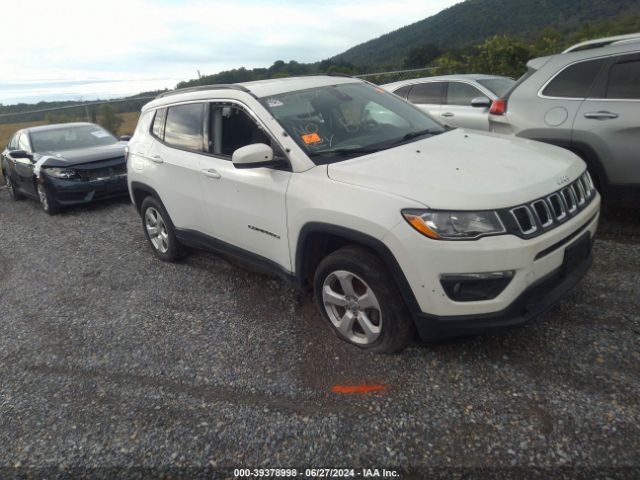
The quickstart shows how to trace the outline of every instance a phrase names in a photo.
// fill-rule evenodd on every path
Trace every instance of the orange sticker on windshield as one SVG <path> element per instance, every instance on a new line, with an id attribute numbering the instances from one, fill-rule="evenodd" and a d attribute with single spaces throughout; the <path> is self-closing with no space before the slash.
<path id="1" fill-rule="evenodd" d="M 320 136 L 316 133 L 309 133 L 311 134 L 306 134 L 301 136 L 302 139 L 305 144 L 309 144 L 321 142 L 321 140 Z"/>

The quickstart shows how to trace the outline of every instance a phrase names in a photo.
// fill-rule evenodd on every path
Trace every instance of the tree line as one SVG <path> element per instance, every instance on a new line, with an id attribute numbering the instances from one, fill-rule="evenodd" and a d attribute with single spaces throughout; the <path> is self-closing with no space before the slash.
<path id="1" fill-rule="evenodd" d="M 517 78 L 526 71 L 526 63 L 532 58 L 554 54 L 573 44 L 590 39 L 640 31 L 640 15 L 625 15 L 596 23 L 584 23 L 574 32 L 562 32 L 553 28 L 544 28 L 535 38 L 525 39 L 507 35 L 496 35 L 478 43 L 463 48 L 447 49 L 429 43 L 416 46 L 392 64 L 372 64 L 364 67 L 336 58 L 306 64 L 292 60 L 288 62 L 277 60 L 270 67 L 249 69 L 242 67 L 178 83 L 176 89 L 203 85 L 233 83 L 319 73 L 339 73 L 351 75 L 360 75 L 402 69 L 429 69 L 428 75 L 436 75 L 458 73 L 480 73 L 501 75 Z M 120 113 L 138 111 L 149 101 L 146 97 L 153 97 L 163 91 L 139 93 L 113 103 L 81 105 L 52 112 L 25 113 L 29 111 L 72 106 L 78 102 L 42 102 L 35 104 L 0 105 L 0 114 L 12 114 L 8 116 L 0 116 L 0 124 L 22 122 L 39 122 L 56 123 L 81 120 L 98 122 L 116 134 L 122 122 Z M 366 77 L 375 83 L 383 83 L 425 75 L 424 71 Z"/>

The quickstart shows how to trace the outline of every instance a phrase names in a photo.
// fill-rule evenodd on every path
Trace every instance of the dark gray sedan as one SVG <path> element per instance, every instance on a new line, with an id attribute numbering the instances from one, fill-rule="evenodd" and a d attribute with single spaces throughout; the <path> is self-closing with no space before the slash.
<path id="1" fill-rule="evenodd" d="M 10 196 L 16 200 L 29 197 L 39 200 L 45 212 L 54 214 L 64 207 L 127 194 L 125 149 L 127 137 L 116 138 L 104 128 L 91 123 L 68 123 L 27 128 L 16 132 L 2 153 L 1 166 Z"/>

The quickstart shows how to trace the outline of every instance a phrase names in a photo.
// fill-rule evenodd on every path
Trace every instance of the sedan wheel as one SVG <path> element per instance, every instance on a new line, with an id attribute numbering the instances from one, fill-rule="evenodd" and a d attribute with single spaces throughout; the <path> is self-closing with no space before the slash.
<path id="1" fill-rule="evenodd" d="M 5 177 L 4 175 L 6 187 L 10 197 L 15 200 L 20 200 L 24 198 L 24 196 L 16 190 L 15 186 L 13 182 L 9 177 L 5 175 Z"/>
<path id="2" fill-rule="evenodd" d="M 154 248 L 162 253 L 166 253 L 169 248 L 169 236 L 165 222 L 159 212 L 154 207 L 148 207 L 145 213 L 145 226 L 151 242 Z"/>
<path id="3" fill-rule="evenodd" d="M 53 204 L 50 196 L 46 189 L 42 184 L 38 183 L 37 186 L 37 191 L 40 202 L 43 209 L 47 214 L 52 215 L 58 212 L 60 208 Z"/>

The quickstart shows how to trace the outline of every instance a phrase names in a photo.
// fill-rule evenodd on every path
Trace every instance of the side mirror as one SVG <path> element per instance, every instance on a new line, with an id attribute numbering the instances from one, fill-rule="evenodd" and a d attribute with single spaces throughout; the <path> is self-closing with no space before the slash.
<path id="1" fill-rule="evenodd" d="M 126 142 L 128 142 L 131 138 L 131 136 L 129 135 L 123 135 L 119 137 L 119 141 Z"/>
<path id="2" fill-rule="evenodd" d="M 22 150 L 13 150 L 15 151 L 10 151 L 9 154 L 12 158 L 17 159 L 33 159 L 33 155 L 30 153 L 26 151 Z"/>
<path id="3" fill-rule="evenodd" d="M 480 97 L 473 98 L 471 101 L 471 105 L 472 107 L 481 108 L 489 108 L 492 102 L 488 97 L 484 96 L 478 96 Z"/>
<path id="4" fill-rule="evenodd" d="M 234 151 L 232 155 L 232 161 L 235 167 L 239 169 L 248 168 L 257 168 L 275 165 L 278 161 L 274 161 L 274 153 L 271 147 L 262 143 L 257 143 L 244 146 Z"/>

